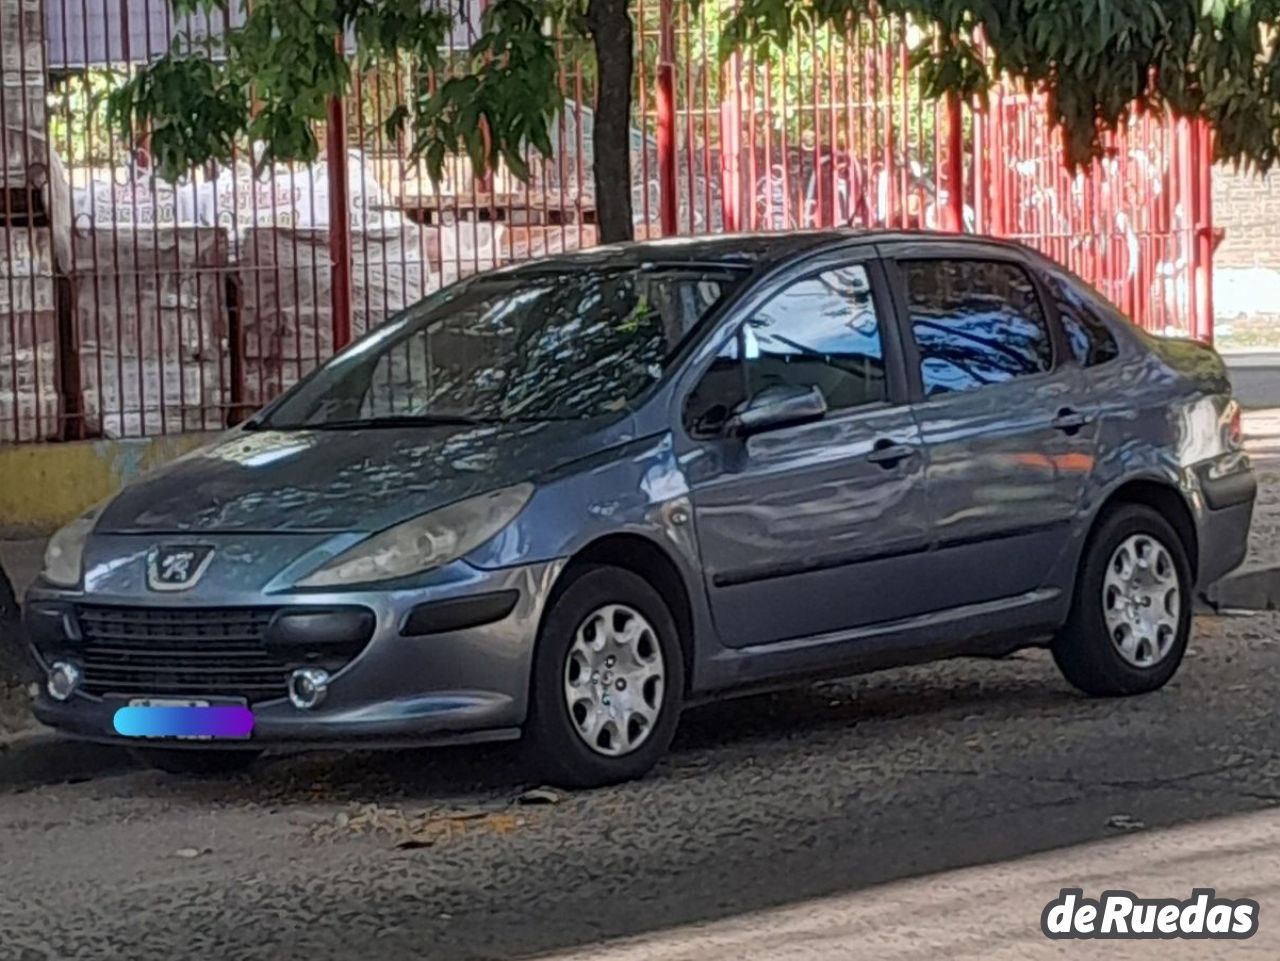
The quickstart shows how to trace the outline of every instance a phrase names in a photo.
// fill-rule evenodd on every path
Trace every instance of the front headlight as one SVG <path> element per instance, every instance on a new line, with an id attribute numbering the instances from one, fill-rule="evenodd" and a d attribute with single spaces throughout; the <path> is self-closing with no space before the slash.
<path id="1" fill-rule="evenodd" d="M 82 560 L 85 543 L 99 516 L 110 501 L 110 498 L 92 508 L 57 531 L 46 545 L 43 566 L 42 577 L 51 584 L 62 587 L 77 587 L 82 575 Z"/>
<path id="2" fill-rule="evenodd" d="M 355 545 L 298 582 L 299 587 L 326 587 L 379 581 L 406 576 L 446 564 L 470 552 L 494 536 L 515 518 L 532 496 L 534 485 L 525 483 L 467 499 L 409 520 L 379 533 Z"/>

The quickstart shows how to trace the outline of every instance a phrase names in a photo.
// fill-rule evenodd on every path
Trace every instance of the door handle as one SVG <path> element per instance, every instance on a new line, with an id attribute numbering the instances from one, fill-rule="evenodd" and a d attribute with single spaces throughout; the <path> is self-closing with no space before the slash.
<path id="1" fill-rule="evenodd" d="M 890 468 L 905 460 L 914 456 L 917 448 L 903 444 L 898 444 L 882 439 L 876 443 L 871 451 L 866 455 L 866 459 L 885 468 Z"/>
<path id="2" fill-rule="evenodd" d="M 1074 434 L 1089 423 L 1090 419 L 1088 415 L 1070 408 L 1063 408 L 1058 413 L 1056 417 L 1052 422 L 1053 427 L 1070 435 Z"/>

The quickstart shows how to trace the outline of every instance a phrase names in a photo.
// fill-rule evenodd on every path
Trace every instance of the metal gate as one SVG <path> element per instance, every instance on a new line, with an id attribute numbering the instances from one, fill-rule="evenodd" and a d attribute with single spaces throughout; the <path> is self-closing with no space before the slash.
<path id="1" fill-rule="evenodd" d="M 383 124 L 394 102 L 437 79 L 404 58 L 357 73 L 351 96 L 329 109 L 320 162 L 254 172 L 254 144 L 243 144 L 233 163 L 192 171 L 176 185 L 154 177 L 145 140 L 120 144 L 105 127 L 105 95 L 179 33 L 215 38 L 236 16 L 175 16 L 165 0 L 0 0 L 0 442 L 151 435 L 224 428 L 285 389 L 349 340 L 442 284 L 490 266 L 597 243 L 591 142 L 594 90 L 582 44 L 562 43 L 563 112 L 552 135 L 552 157 L 528 156 L 530 177 L 522 182 L 502 168 L 477 178 L 464 159 L 450 160 L 440 184 L 407 155 L 407 139 L 387 139 Z M 1068 173 L 1036 97 L 999 90 L 984 110 L 924 100 L 907 52 L 920 35 L 898 19 L 871 19 L 844 33 L 821 27 L 798 32 L 787 49 L 762 60 L 748 53 L 720 63 L 718 5 L 635 0 L 636 62 L 632 196 L 637 236 L 854 226 L 971 230 L 1021 239 L 1070 265 L 1149 329 L 1211 337 L 1208 137 L 1189 124 L 1143 116 L 1110 137 L 1107 157 L 1079 174 Z M 463 51 L 474 34 L 484 0 L 472 0 L 450 46 Z"/>

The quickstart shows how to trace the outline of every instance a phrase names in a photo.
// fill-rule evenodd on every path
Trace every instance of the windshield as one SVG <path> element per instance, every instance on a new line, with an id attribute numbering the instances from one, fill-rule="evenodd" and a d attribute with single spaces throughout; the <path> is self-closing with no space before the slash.
<path id="1" fill-rule="evenodd" d="M 619 268 L 582 267 L 574 271 L 484 276 L 436 293 L 337 356 L 288 394 L 260 425 L 277 429 L 586 418 L 626 410 L 664 376 L 679 344 L 706 313 L 745 277 L 743 273 L 726 269 L 662 265 Z"/>

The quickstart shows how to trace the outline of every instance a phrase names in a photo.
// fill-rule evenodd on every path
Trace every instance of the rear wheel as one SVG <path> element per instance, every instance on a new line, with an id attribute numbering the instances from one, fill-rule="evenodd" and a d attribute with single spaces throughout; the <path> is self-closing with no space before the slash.
<path id="1" fill-rule="evenodd" d="M 1126 504 L 1107 510 L 1091 536 L 1079 570 L 1070 618 L 1052 646 L 1053 658 L 1068 681 L 1084 692 L 1100 696 L 1137 694 L 1160 688 L 1175 674 L 1186 648 L 1192 617 L 1192 584 L 1188 555 L 1174 528 L 1155 510 L 1144 505 Z"/>
<path id="2" fill-rule="evenodd" d="M 231 774 L 247 769 L 259 758 L 262 752 L 253 750 L 218 750 L 145 748 L 133 750 L 134 756 L 146 766 L 177 775 L 199 777 L 211 777 Z"/>
<path id="3" fill-rule="evenodd" d="M 660 595 L 647 581 L 632 572 L 608 566 L 592 566 L 575 577 L 553 603 L 544 620 L 535 654 L 529 719 L 525 734 L 530 757 L 540 776 L 566 787 L 592 787 L 640 777 L 652 768 L 669 746 L 677 725 L 684 682 L 682 653 L 675 621 Z"/>

